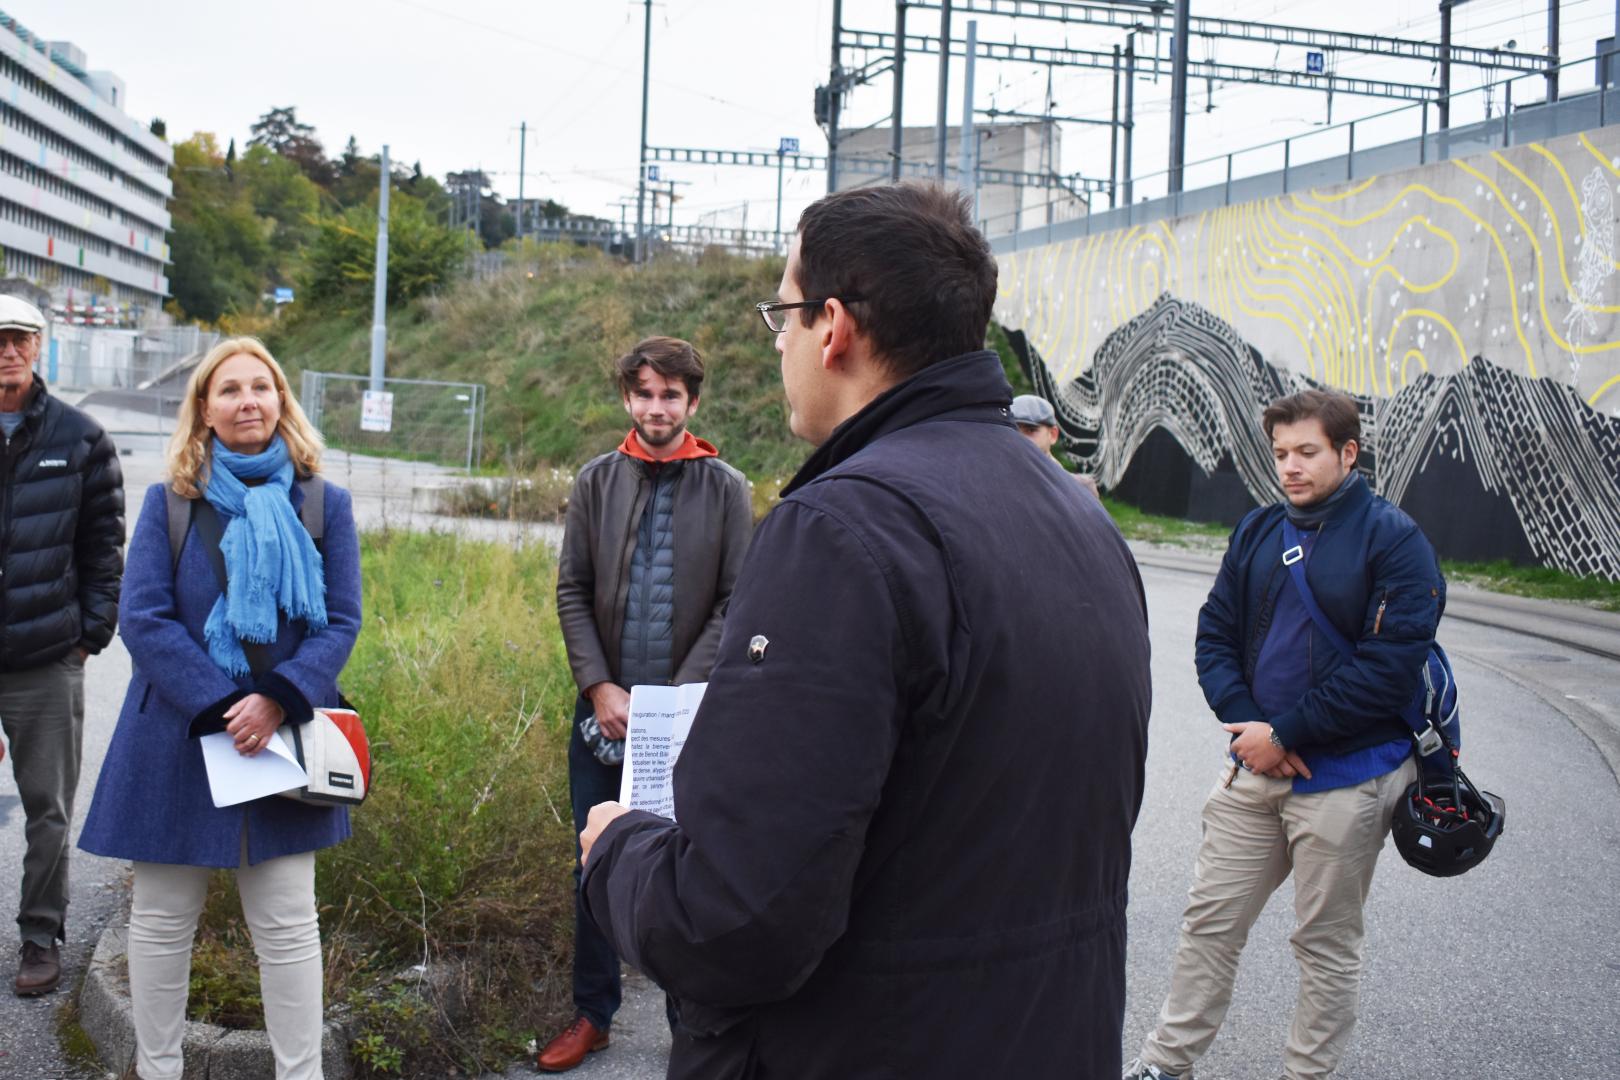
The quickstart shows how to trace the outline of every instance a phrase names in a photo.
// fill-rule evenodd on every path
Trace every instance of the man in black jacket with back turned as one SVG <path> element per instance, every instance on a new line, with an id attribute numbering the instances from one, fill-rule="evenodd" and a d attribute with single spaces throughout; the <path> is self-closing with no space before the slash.
<path id="1" fill-rule="evenodd" d="M 84 659 L 110 644 L 116 622 L 125 534 L 121 470 L 113 444 L 99 425 L 80 411 L 51 397 L 32 368 L 40 355 L 44 318 L 35 307 L 15 297 L 0 296 L 0 571 L 0 722 L 10 744 L 14 775 L 27 821 L 18 923 L 23 945 L 14 991 L 23 997 L 51 992 L 60 980 L 59 942 L 65 939 L 70 824 L 81 759 Z"/>
<path id="2" fill-rule="evenodd" d="M 649 974 L 675 999 L 678 1021 L 668 1075 L 712 1080 L 747 1077 L 846 1080 L 986 1076 L 1037 1080 L 1118 1075 L 1131 831 L 1140 804 L 1150 693 L 1145 605 L 1135 564 L 1107 513 L 1017 432 L 1008 415 L 1012 395 L 997 355 L 982 348 L 996 288 L 997 267 L 961 196 L 938 187 L 904 184 L 833 194 L 805 211 L 776 299 L 760 308 L 778 343 L 792 431 L 818 447 L 757 531 L 733 593 L 709 687 L 674 774 L 678 823 L 607 802 L 593 809 L 585 836 L 584 903 L 625 960 Z M 1066 613 L 1062 632 L 1031 632 L 1030 611 Z"/>

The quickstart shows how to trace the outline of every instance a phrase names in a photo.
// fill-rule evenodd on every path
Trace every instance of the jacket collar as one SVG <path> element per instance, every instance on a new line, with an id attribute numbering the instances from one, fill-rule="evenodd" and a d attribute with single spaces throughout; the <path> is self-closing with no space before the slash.
<path id="1" fill-rule="evenodd" d="M 44 381 L 38 373 L 34 372 L 32 376 L 32 387 L 28 392 L 28 396 L 20 412 L 28 419 L 32 419 L 42 415 L 45 410 L 48 394 Z"/>
<path id="2" fill-rule="evenodd" d="M 982 349 L 936 363 L 883 392 L 833 431 L 829 438 L 813 452 L 781 494 L 787 495 L 846 461 L 875 440 L 906 427 L 952 414 L 976 421 L 1009 424 L 1008 411 L 1013 396 L 997 352 Z"/>
<path id="3" fill-rule="evenodd" d="M 1295 509 L 1284 499 L 1280 503 L 1284 511 L 1284 516 L 1294 521 L 1296 527 L 1303 529 L 1315 528 L 1344 518 L 1350 514 L 1359 512 L 1372 498 L 1372 493 L 1363 475 L 1358 471 L 1352 471 L 1340 487 L 1331 495 L 1321 502 L 1301 511 Z"/>
<path id="4" fill-rule="evenodd" d="M 636 460 L 652 465 L 664 464 L 675 461 L 693 460 L 706 457 L 718 457 L 718 450 L 712 444 L 695 436 L 689 431 L 684 432 L 681 444 L 670 457 L 663 459 L 653 459 L 641 446 L 633 427 L 618 447 L 619 452 Z"/>

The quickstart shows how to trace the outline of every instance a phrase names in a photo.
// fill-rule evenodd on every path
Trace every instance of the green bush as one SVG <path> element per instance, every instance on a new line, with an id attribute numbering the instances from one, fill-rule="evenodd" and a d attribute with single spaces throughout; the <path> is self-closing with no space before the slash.
<path id="1" fill-rule="evenodd" d="M 350 1002 L 357 1029 L 356 1058 L 363 1075 L 442 1076 L 506 1065 L 532 1034 L 566 1017 L 571 946 L 573 841 L 566 771 L 567 730 L 575 694 L 556 620 L 554 562 L 543 544 L 522 548 L 473 542 L 446 535 L 379 532 L 362 537 L 365 627 L 341 682 L 367 722 L 374 762 L 372 795 L 353 814 L 354 838 L 321 853 L 316 864 L 329 1002 Z M 257 991 L 251 948 L 234 922 L 240 915 L 224 876 L 207 911 L 193 978 L 194 1010 L 222 1000 L 246 1007 Z M 449 993 L 464 1005 L 451 1011 L 419 1008 L 392 979 L 400 972 L 422 963 L 435 974 L 452 973 Z"/>
<path id="2" fill-rule="evenodd" d="M 299 278 L 300 296 L 305 313 L 356 315 L 372 311 L 375 276 L 378 214 L 375 205 L 353 207 L 338 216 L 321 218 L 305 254 Z M 466 255 L 463 236 L 436 223 L 419 200 L 401 192 L 391 194 L 388 236 L 387 303 L 398 305 L 448 284 Z"/>

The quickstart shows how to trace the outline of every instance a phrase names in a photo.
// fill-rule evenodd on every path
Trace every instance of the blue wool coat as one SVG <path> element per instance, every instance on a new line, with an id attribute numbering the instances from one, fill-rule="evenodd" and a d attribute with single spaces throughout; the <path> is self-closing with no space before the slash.
<path id="1" fill-rule="evenodd" d="M 194 720 L 209 725 L 232 703 L 254 690 L 270 695 L 287 710 L 289 721 L 308 717 L 310 708 L 338 704 L 337 679 L 354 645 L 361 621 L 360 557 L 350 494 L 333 484 L 326 484 L 323 541 L 328 627 L 306 636 L 303 623 L 280 620 L 276 642 L 268 646 L 273 667 L 264 677 L 231 678 L 209 658 L 202 629 L 220 591 L 209 558 L 194 529 L 188 532 L 177 568 L 171 565 L 165 485 L 149 487 L 129 548 L 119 613 L 120 631 L 133 661 L 132 678 L 79 841 L 80 848 L 97 855 L 160 863 L 233 868 L 240 864 L 242 831 L 246 828 L 249 864 L 336 844 L 350 834 L 347 810 L 307 805 L 275 796 L 223 808 L 213 806 L 199 743 L 187 734 Z M 303 492 L 295 484 L 290 493 L 295 506 L 301 505 Z"/>

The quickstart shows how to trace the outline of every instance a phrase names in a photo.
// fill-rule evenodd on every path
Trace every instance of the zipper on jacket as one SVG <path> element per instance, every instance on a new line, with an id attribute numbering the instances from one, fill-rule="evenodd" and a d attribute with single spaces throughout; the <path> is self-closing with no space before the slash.
<path id="1" fill-rule="evenodd" d="M 641 553 L 644 569 L 640 592 L 640 617 L 637 667 L 644 674 L 650 663 L 650 624 L 654 587 L 658 524 L 658 506 L 663 478 L 662 469 L 656 469 L 653 473 L 648 501 L 641 520 L 637 525 L 637 547 L 641 547 L 643 539 L 647 540 L 646 550 Z"/>
<path id="2" fill-rule="evenodd" d="M 11 532 L 11 520 L 14 480 L 14 462 L 12 456 L 13 436 L 7 435 L 4 440 L 4 447 L 0 454 L 0 465 L 5 471 L 4 485 L 0 487 L 0 626 L 3 626 L 8 607 L 3 579 L 4 563 L 9 551 Z"/>
<path id="3" fill-rule="evenodd" d="M 1273 566 L 1262 593 L 1261 603 L 1244 652 L 1243 667 L 1245 682 L 1252 686 L 1260 649 L 1269 630 L 1277 599 L 1282 587 L 1288 587 L 1289 583 L 1285 579 L 1279 583 L 1279 575 L 1285 573 L 1279 561 Z"/>
<path id="4" fill-rule="evenodd" d="M 1373 635 L 1377 636 L 1380 631 L 1383 617 L 1387 606 L 1388 590 L 1386 589 L 1383 594 L 1376 612 L 1375 621 L 1373 629 Z"/>

